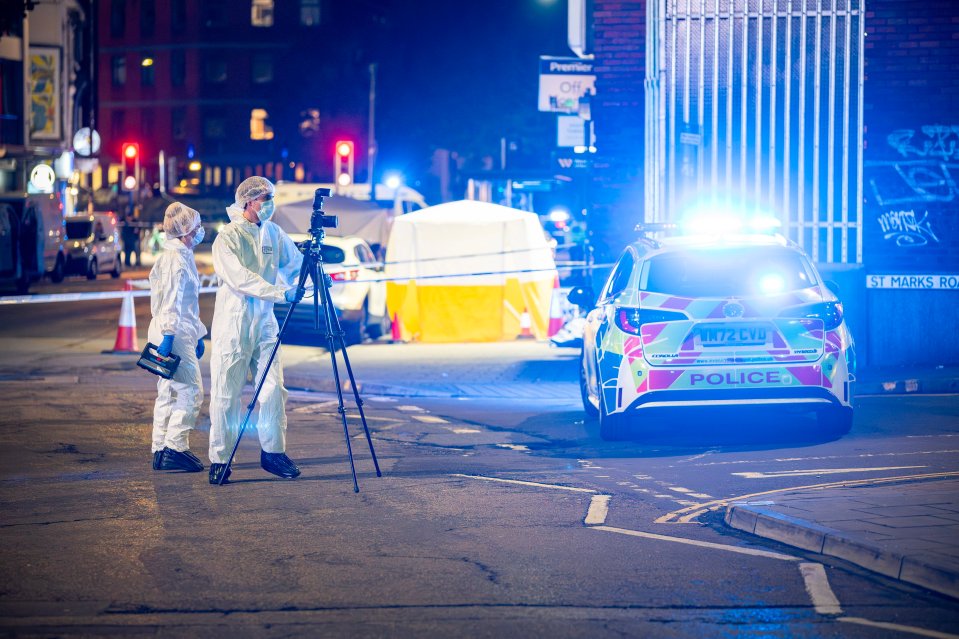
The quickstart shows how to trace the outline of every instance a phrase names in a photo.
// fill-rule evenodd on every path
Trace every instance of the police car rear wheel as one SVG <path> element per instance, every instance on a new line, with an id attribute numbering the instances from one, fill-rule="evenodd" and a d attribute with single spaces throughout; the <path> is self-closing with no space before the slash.
<path id="1" fill-rule="evenodd" d="M 597 418 L 599 414 L 597 407 L 590 401 L 587 383 L 585 352 L 580 359 L 580 366 L 579 381 L 582 401 L 585 413 L 587 418 L 592 420 Z"/>
<path id="2" fill-rule="evenodd" d="M 820 430 L 827 434 L 837 436 L 842 436 L 848 433 L 851 429 L 853 421 L 853 410 L 850 408 L 833 408 L 833 409 L 821 411 L 817 413 L 817 424 Z"/>
<path id="3" fill-rule="evenodd" d="M 600 406 L 598 411 L 599 419 L 599 431 L 601 439 L 605 441 L 617 441 L 625 438 L 626 430 L 625 417 L 621 414 L 609 414 L 605 400 L 605 394 L 601 388 L 599 392 Z"/>
<path id="4" fill-rule="evenodd" d="M 86 278 L 89 280 L 93 280 L 97 278 L 99 272 L 98 269 L 98 265 L 96 259 L 92 259 L 89 264 L 87 269 Z"/>

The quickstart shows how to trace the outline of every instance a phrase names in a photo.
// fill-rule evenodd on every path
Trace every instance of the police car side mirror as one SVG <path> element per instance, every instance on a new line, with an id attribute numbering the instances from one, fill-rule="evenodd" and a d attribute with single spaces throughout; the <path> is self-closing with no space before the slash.
<path id="1" fill-rule="evenodd" d="M 573 304 L 583 308 L 592 308 L 595 304 L 596 297 L 592 288 L 587 286 L 588 287 L 574 287 L 567 296 L 568 301 Z"/>

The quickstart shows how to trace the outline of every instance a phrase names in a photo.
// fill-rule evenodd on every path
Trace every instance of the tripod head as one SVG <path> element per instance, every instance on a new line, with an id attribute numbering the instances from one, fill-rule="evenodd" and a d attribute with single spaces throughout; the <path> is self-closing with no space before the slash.
<path id="1" fill-rule="evenodd" d="M 331 196 L 331 190 L 328 188 L 317 188 L 314 194 L 313 207 L 310 224 L 310 228 L 309 232 L 317 241 L 321 241 L 325 235 L 325 228 L 338 228 L 338 217 L 333 215 L 327 215 L 323 210 L 323 198 Z"/>

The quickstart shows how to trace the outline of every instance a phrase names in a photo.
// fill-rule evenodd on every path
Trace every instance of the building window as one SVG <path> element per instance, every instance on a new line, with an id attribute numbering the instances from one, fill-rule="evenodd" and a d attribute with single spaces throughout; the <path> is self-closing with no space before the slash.
<path id="1" fill-rule="evenodd" d="M 268 112 L 264 109 L 254 109 L 251 111 L 250 126 L 250 140 L 271 140 L 274 136 L 272 128 L 267 123 L 268 117 Z"/>
<path id="2" fill-rule="evenodd" d="M 151 87 L 155 85 L 155 59 L 150 55 L 144 55 L 141 60 L 140 65 L 140 78 L 142 87 Z"/>
<path id="3" fill-rule="evenodd" d="M 217 118 L 207 117 L 204 122 L 204 135 L 209 139 L 222 139 L 226 137 L 226 121 L 222 118 Z"/>
<path id="4" fill-rule="evenodd" d="M 112 0 L 110 14 L 110 33 L 112 37 L 122 37 L 125 29 L 126 15 L 126 0 Z"/>
<path id="5" fill-rule="evenodd" d="M 186 0 L 171 0 L 171 23 L 173 28 L 177 29 L 186 24 Z"/>
<path id="6" fill-rule="evenodd" d="M 113 86 L 120 87 L 126 85 L 126 58 L 122 55 L 112 56 L 111 66 L 112 72 L 112 82 Z"/>
<path id="7" fill-rule="evenodd" d="M 149 37 L 154 35 L 156 19 L 156 7 L 155 0 L 141 0 L 140 25 L 141 36 Z"/>
<path id="8" fill-rule="evenodd" d="M 173 140 L 183 140 L 187 138 L 186 125 L 186 107 L 176 107 L 171 110 L 171 128 Z"/>
<path id="9" fill-rule="evenodd" d="M 186 58 L 184 50 L 175 50 L 171 52 L 171 65 L 170 69 L 171 79 L 171 85 L 177 87 L 185 85 L 186 65 Z"/>
<path id="10" fill-rule="evenodd" d="M 273 58 L 268 54 L 254 54 L 252 61 L 252 82 L 255 84 L 267 84 L 273 82 L 274 78 L 274 71 Z"/>
<path id="11" fill-rule="evenodd" d="M 111 133 L 114 139 L 121 139 L 125 133 L 125 112 L 121 110 L 113 110 L 110 115 L 110 121 Z"/>
<path id="12" fill-rule="evenodd" d="M 255 27 L 273 27 L 273 18 L 274 4 L 273 0 L 252 0 L 251 11 L 251 25 Z"/>
<path id="13" fill-rule="evenodd" d="M 226 25 L 225 19 L 228 14 L 228 9 L 224 4 L 224 0 L 205 0 L 199 4 L 202 14 L 201 22 L 205 28 L 219 29 Z"/>
<path id="14" fill-rule="evenodd" d="M 320 0 L 300 0 L 300 24 L 309 27 L 319 26 L 321 21 L 321 13 Z"/>
<path id="15" fill-rule="evenodd" d="M 227 61 L 223 58 L 217 57 L 213 57 L 206 60 L 205 71 L 205 77 L 207 82 L 215 84 L 225 83 L 228 79 L 227 70 Z"/>

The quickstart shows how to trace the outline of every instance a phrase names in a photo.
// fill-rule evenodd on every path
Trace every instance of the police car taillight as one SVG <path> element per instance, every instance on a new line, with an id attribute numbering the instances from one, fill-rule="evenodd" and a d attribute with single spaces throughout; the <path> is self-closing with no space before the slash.
<path id="1" fill-rule="evenodd" d="M 618 328 L 623 331 L 630 334 L 639 335 L 642 324 L 648 324 L 687 320 L 688 318 L 684 313 L 655 309 L 643 309 L 632 307 L 617 307 L 615 313 L 615 321 Z"/>
<path id="2" fill-rule="evenodd" d="M 358 279 L 359 273 L 359 269 L 354 269 L 350 270 L 346 270 L 337 272 L 330 274 L 330 278 L 334 281 L 340 282 L 347 281 L 353 281 Z"/>
<path id="3" fill-rule="evenodd" d="M 843 307 L 841 302 L 835 301 L 824 302 L 800 306 L 789 309 L 780 314 L 784 317 L 818 319 L 822 320 L 826 331 L 835 329 L 841 325 L 843 321 Z"/>

